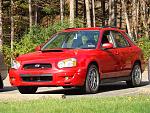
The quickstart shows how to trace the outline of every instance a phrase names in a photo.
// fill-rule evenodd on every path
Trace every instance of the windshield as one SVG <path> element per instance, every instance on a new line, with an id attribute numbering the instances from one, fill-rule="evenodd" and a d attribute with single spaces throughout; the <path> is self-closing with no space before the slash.
<path id="1" fill-rule="evenodd" d="M 99 36 L 99 31 L 74 31 L 72 32 L 63 32 L 56 35 L 43 46 L 41 50 L 46 50 L 60 48 L 65 48 L 72 49 L 70 48 L 74 49 L 78 48 L 85 49 L 92 49 L 96 48 Z"/>

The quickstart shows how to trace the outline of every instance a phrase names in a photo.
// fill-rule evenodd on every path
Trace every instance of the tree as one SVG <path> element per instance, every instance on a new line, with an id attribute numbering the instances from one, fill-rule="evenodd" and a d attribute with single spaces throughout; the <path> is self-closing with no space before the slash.
<path id="1" fill-rule="evenodd" d="M 132 37 L 132 33 L 131 32 L 129 20 L 126 8 L 126 5 L 124 0 L 122 0 L 122 4 L 124 13 L 124 17 L 125 17 L 127 28 L 129 36 Z"/>
<path id="2" fill-rule="evenodd" d="M 14 23 L 13 12 L 14 4 L 13 0 L 11 0 L 11 55 L 13 51 L 13 47 L 14 37 Z M 11 66 L 12 64 L 12 57 L 11 59 Z"/>
<path id="3" fill-rule="evenodd" d="M 73 27 L 74 25 L 74 0 L 70 0 L 70 27 Z"/>
<path id="4" fill-rule="evenodd" d="M 32 23 L 32 7 L 31 0 L 27 1 L 29 2 L 29 21 L 30 29 L 31 31 Z"/>
<path id="5" fill-rule="evenodd" d="M 60 15 L 61 23 L 63 23 L 64 19 L 64 0 L 60 0 Z"/>
<path id="6" fill-rule="evenodd" d="M 37 26 L 38 16 L 38 9 L 37 0 L 35 0 L 35 26 Z"/>
<path id="7" fill-rule="evenodd" d="M 114 26 L 115 24 L 115 0 L 109 0 L 109 16 L 108 25 L 110 26 Z"/>
<path id="8" fill-rule="evenodd" d="M 87 23 L 87 27 L 91 27 L 91 23 L 90 12 L 89 0 L 85 0 L 86 10 L 86 15 Z"/>
<path id="9" fill-rule="evenodd" d="M 95 27 L 96 26 L 95 17 L 95 2 L 96 1 L 92 0 L 92 8 L 93 20 L 93 26 Z"/>
<path id="10" fill-rule="evenodd" d="M 2 48 L 2 39 L 3 35 L 2 26 L 2 0 L 0 0 L 0 51 Z"/>

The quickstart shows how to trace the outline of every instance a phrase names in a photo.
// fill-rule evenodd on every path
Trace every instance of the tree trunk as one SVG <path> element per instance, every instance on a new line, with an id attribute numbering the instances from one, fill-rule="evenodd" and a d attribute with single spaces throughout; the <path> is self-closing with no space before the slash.
<path id="1" fill-rule="evenodd" d="M 31 32 L 32 24 L 32 9 L 31 0 L 29 0 L 29 18 L 30 30 Z"/>
<path id="2" fill-rule="evenodd" d="M 2 0 L 0 0 L 0 52 L 2 49 L 2 40 L 3 36 L 2 25 Z"/>
<path id="3" fill-rule="evenodd" d="M 87 23 L 87 27 L 91 27 L 91 23 L 90 12 L 89 0 L 85 0 L 86 9 L 86 13 Z"/>
<path id="4" fill-rule="evenodd" d="M 62 24 L 63 24 L 64 18 L 64 0 L 60 0 L 60 19 Z"/>
<path id="5" fill-rule="evenodd" d="M 115 11 L 114 7 L 115 3 L 114 2 L 116 1 L 112 0 L 109 0 L 109 16 L 108 25 L 110 26 L 114 26 L 115 20 Z"/>
<path id="6" fill-rule="evenodd" d="M 76 0 L 76 17 L 78 17 L 78 8 L 79 10 L 78 5 L 78 0 Z"/>
<path id="7" fill-rule="evenodd" d="M 37 0 L 35 2 L 35 26 L 37 26 L 38 16 L 38 11 Z"/>
<path id="8" fill-rule="evenodd" d="M 74 27 L 74 0 L 70 0 L 70 27 Z"/>
<path id="9" fill-rule="evenodd" d="M 93 16 L 92 14 L 93 18 L 93 27 L 97 26 L 96 25 L 95 18 L 95 2 L 96 1 L 92 0 L 92 12 Z"/>
<path id="10" fill-rule="evenodd" d="M 136 22 L 137 13 L 136 11 L 138 11 L 136 9 L 137 5 L 136 7 L 137 1 L 138 0 L 133 0 L 132 5 L 133 3 L 132 12 L 132 20 L 133 28 L 133 32 L 135 40 L 137 39 L 137 28 L 136 24 L 137 20 Z"/>
<path id="11" fill-rule="evenodd" d="M 14 33 L 14 22 L 13 13 L 13 9 L 14 5 L 13 0 L 11 0 L 11 66 L 12 64 L 12 59 L 13 47 Z"/>
<path id="12" fill-rule="evenodd" d="M 101 0 L 101 5 L 103 18 L 102 16 L 102 26 L 105 26 L 105 20 L 106 22 L 105 17 L 106 19 L 105 12 L 106 14 L 105 9 L 105 0 Z"/>
<path id="13" fill-rule="evenodd" d="M 126 22 L 127 26 L 128 33 L 130 37 L 132 37 L 131 28 L 130 30 L 130 25 L 127 12 L 126 8 L 126 4 L 125 4 L 124 0 L 122 0 L 122 5 L 123 9 Z"/>

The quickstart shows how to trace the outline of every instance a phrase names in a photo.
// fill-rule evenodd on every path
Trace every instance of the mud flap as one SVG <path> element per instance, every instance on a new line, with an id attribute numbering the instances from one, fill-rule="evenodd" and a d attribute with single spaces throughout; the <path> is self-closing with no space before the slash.
<path id="1" fill-rule="evenodd" d="M 3 89 L 3 85 L 4 87 L 2 77 L 0 75 L 0 89 Z"/>

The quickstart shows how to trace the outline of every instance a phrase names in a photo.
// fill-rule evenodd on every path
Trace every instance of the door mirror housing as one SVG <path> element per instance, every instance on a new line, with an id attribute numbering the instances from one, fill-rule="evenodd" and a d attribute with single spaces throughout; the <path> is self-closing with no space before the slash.
<path id="1" fill-rule="evenodd" d="M 35 51 L 40 51 L 41 50 L 41 46 L 37 46 L 35 49 Z"/>
<path id="2" fill-rule="evenodd" d="M 103 49 L 112 49 L 113 48 L 113 44 L 111 43 L 104 43 L 102 46 Z"/>

